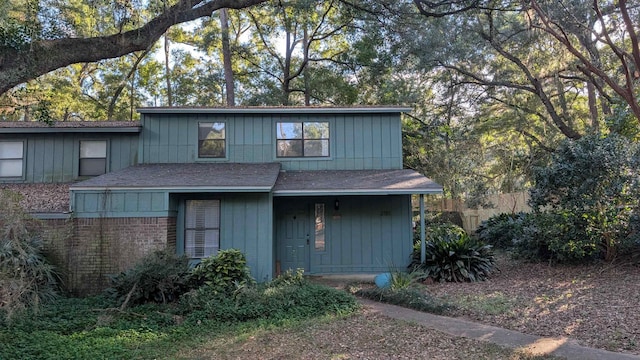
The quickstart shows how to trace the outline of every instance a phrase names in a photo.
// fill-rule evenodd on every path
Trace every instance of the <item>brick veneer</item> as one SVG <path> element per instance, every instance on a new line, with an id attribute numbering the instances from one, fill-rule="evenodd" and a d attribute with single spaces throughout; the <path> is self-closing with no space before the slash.
<path id="1" fill-rule="evenodd" d="M 143 257 L 155 250 L 167 249 L 175 252 L 176 240 L 176 219 L 172 217 L 162 217 L 158 218 L 88 218 L 61 220 L 44 220 L 48 234 L 45 248 L 51 256 L 53 261 L 61 271 L 65 287 L 72 295 L 89 295 L 98 293 L 109 286 L 107 275 L 119 273 L 132 267 Z"/>

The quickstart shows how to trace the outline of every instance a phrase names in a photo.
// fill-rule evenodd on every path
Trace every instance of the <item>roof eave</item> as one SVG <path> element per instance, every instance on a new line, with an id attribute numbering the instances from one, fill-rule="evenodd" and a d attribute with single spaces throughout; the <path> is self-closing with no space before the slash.
<path id="1" fill-rule="evenodd" d="M 141 186 L 142 187 L 130 186 L 82 186 L 74 187 L 70 187 L 70 191 L 112 191 L 116 190 L 129 191 L 168 191 L 174 193 L 188 193 L 196 191 L 204 193 L 240 193 L 271 192 L 272 187 L 237 187 L 221 186 L 217 187 L 213 186 L 162 186 L 147 187 Z"/>
<path id="2" fill-rule="evenodd" d="M 302 114 L 306 113 L 327 114 L 362 113 L 398 113 L 409 112 L 413 110 L 412 108 L 403 106 L 390 106 L 386 107 L 294 107 L 271 107 L 262 108 L 258 107 L 252 108 L 191 108 L 169 107 L 158 107 L 140 108 L 136 110 L 142 114 L 266 114 Z"/>
<path id="3" fill-rule="evenodd" d="M 444 190 L 441 188 L 435 188 L 431 189 L 337 189 L 315 190 L 277 190 L 273 192 L 274 196 L 279 196 L 283 197 L 288 196 L 334 196 L 338 195 L 343 196 L 354 195 L 358 196 L 369 195 L 376 195 L 380 196 L 387 195 L 398 195 L 441 194 Z"/>
<path id="4" fill-rule="evenodd" d="M 65 127 L 35 127 L 31 128 L 27 127 L 21 128 L 0 128 L 0 134 L 24 134 L 47 133 L 141 133 L 141 126 L 137 126 L 135 127 L 83 127 L 79 128 Z"/>

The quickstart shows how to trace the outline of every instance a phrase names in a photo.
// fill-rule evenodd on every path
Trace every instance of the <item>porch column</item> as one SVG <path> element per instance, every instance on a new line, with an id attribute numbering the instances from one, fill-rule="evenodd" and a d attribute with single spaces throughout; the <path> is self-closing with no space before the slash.
<path id="1" fill-rule="evenodd" d="M 426 248 L 425 225 L 425 215 L 424 198 L 424 194 L 420 194 L 419 196 L 420 208 L 420 228 L 421 250 L 421 263 L 424 263 L 426 260 Z"/>

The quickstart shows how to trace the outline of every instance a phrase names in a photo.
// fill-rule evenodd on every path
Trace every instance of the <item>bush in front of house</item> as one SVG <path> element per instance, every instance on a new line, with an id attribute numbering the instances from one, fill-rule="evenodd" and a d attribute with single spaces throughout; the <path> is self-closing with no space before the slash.
<path id="1" fill-rule="evenodd" d="M 521 212 L 519 213 L 502 213 L 495 215 L 484 221 L 479 225 L 475 232 L 475 237 L 482 242 L 491 245 L 496 249 L 509 249 L 513 248 L 515 239 L 521 238 L 523 230 L 523 226 L 530 215 Z"/>
<path id="2" fill-rule="evenodd" d="M 356 310 L 358 306 L 356 299 L 346 292 L 322 285 L 313 284 L 303 279 L 300 272 L 286 274 L 269 282 L 242 287 L 238 287 L 231 293 L 211 291 L 207 284 L 185 295 L 181 301 L 182 308 L 187 317 L 187 321 L 195 322 L 207 319 L 216 321 L 234 323 L 260 319 L 280 320 L 289 319 L 298 319 L 337 313 L 349 313 Z"/>
<path id="3" fill-rule="evenodd" d="M 130 269 L 115 275 L 110 276 L 111 287 L 105 290 L 105 294 L 111 298 L 127 305 L 141 304 L 150 302 L 163 303 L 174 302 L 183 294 L 191 289 L 190 283 L 191 270 L 188 257 L 178 256 L 171 252 L 164 250 L 151 253 L 144 258 L 136 265 Z"/>
<path id="4" fill-rule="evenodd" d="M 51 301 L 58 297 L 60 279 L 54 268 L 47 260 L 43 252 L 43 243 L 40 232 L 32 226 L 37 221 L 27 215 L 19 204 L 19 195 L 7 190 L 0 190 L 0 197 L 0 258 L 0 317 L 11 318 L 14 313 L 27 309 L 37 312 L 41 304 Z"/>
<path id="5" fill-rule="evenodd" d="M 496 268 L 494 254 L 491 246 L 471 237 L 459 226 L 448 224 L 436 224 L 429 227 L 426 232 L 427 236 L 425 246 L 426 258 L 425 262 L 421 264 L 421 242 L 415 242 L 410 267 L 411 271 L 422 271 L 425 277 L 435 281 L 458 282 L 472 282 L 485 280 Z"/>
<path id="6" fill-rule="evenodd" d="M 207 286 L 208 291 L 227 293 L 241 287 L 255 283 L 255 281 L 252 277 L 245 256 L 240 250 L 234 249 L 227 249 L 225 250 L 220 250 L 216 256 L 212 256 L 204 259 L 193 269 L 192 276 L 192 281 L 195 287 Z"/>

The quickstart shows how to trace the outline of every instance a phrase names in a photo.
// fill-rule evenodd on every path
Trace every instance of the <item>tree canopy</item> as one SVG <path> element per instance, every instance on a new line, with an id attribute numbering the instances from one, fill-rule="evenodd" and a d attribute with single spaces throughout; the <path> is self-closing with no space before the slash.
<path id="1" fill-rule="evenodd" d="M 640 139 L 640 51 L 637 44 L 640 27 L 640 1 L 500 0 L 325 0 L 239 0 L 19 0 L 0 3 L 0 118 L 4 120 L 135 120 L 137 106 L 325 105 L 410 105 L 414 110 L 403 119 L 405 164 L 443 183 L 448 194 L 482 206 L 482 194 L 523 190 L 532 184 L 534 168 L 549 163 L 552 154 L 564 140 L 617 133 L 633 141 Z"/>
<path id="2" fill-rule="evenodd" d="M 149 49 L 171 26 L 211 15 L 214 11 L 224 8 L 238 9 L 261 3 L 267 0 L 179 0 L 172 3 L 150 1 L 149 12 L 142 12 L 142 4 L 130 1 L 117 1 L 110 9 L 111 24 L 106 28 L 99 26 L 75 26 L 83 15 L 99 17 L 100 13 L 86 14 L 92 11 L 88 4 L 81 2 L 62 2 L 60 7 L 55 1 L 22 0 L 12 8 L 10 3 L 4 5 L 0 17 L 6 24 L 0 28 L 0 95 L 17 85 L 52 71 L 69 65 L 119 57 L 135 52 Z"/>

